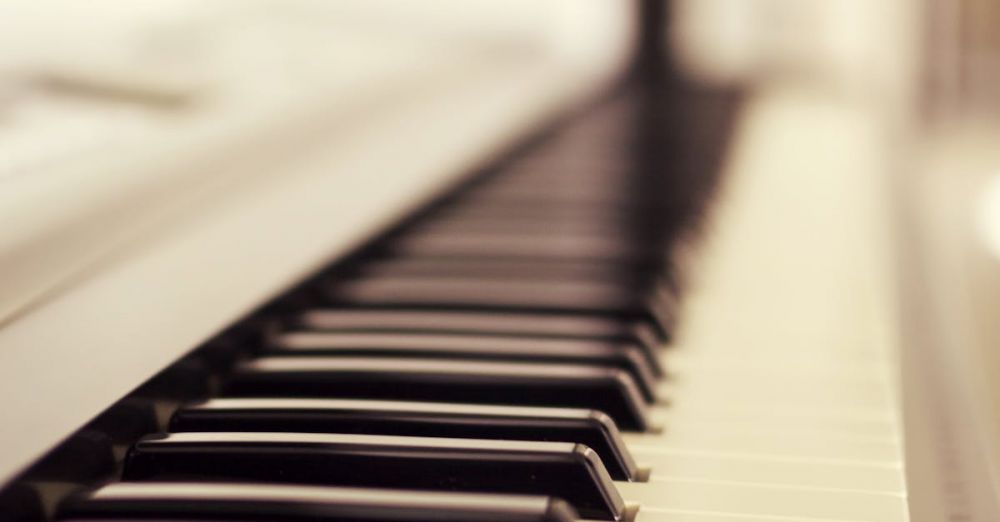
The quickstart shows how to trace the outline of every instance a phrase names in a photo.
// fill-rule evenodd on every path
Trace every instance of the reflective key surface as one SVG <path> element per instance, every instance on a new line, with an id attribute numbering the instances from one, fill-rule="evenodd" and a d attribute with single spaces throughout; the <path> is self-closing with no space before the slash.
<path id="1" fill-rule="evenodd" d="M 624 514 L 625 506 L 597 454 L 586 446 L 571 443 L 482 440 L 392 436 L 277 433 L 214 432 L 210 433 L 181 433 L 151 436 L 140 441 L 131 449 L 125 463 L 123 480 L 189 480 L 273 482 L 326 485 L 427 489 L 445 491 L 543 494 L 564 498 L 585 517 L 618 521 Z"/>

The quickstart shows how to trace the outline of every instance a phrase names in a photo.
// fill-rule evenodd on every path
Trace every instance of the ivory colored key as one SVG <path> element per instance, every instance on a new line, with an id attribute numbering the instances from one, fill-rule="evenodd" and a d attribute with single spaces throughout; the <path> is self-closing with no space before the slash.
<path id="1" fill-rule="evenodd" d="M 735 481 L 667 478 L 657 478 L 655 472 L 648 483 L 615 483 L 628 502 L 640 505 L 638 522 L 674 522 L 672 514 L 677 512 L 698 513 L 702 515 L 734 515 L 738 521 L 740 514 L 748 519 L 805 522 L 819 521 L 902 522 L 906 520 L 907 507 L 905 495 L 901 493 L 871 492 L 858 489 L 844 489 L 747 483 Z M 691 520 L 706 520 L 700 517 Z"/>

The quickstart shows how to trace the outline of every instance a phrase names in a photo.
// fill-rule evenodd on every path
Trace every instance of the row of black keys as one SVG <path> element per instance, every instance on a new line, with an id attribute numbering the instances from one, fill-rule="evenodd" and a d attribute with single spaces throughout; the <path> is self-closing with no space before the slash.
<path id="1" fill-rule="evenodd" d="M 658 374 L 654 346 L 642 343 L 650 329 L 592 318 L 551 316 L 551 325 L 574 326 L 576 334 L 589 331 L 593 339 L 559 338 L 555 335 L 532 336 L 470 333 L 476 322 L 512 325 L 538 316 L 506 313 L 351 310 L 312 311 L 301 318 L 323 329 L 280 334 L 265 355 L 237 366 L 218 399 L 179 408 L 170 421 L 170 434 L 147 437 L 130 448 L 121 477 L 128 482 L 197 481 L 307 484 L 437 491 L 549 495 L 525 515 L 534 520 L 564 517 L 575 510 L 587 518 L 618 520 L 628 515 L 612 481 L 645 478 L 619 437 L 616 421 L 628 430 L 646 430 L 645 411 L 652 398 L 641 393 L 631 370 L 621 368 L 615 363 L 533 363 L 525 349 L 535 344 L 543 354 L 548 343 L 583 353 L 598 346 L 635 354 L 650 375 Z M 115 484 L 86 497 L 75 497 L 62 506 L 65 519 L 159 516 L 181 509 L 188 517 L 259 509 L 260 498 L 252 497 L 217 503 L 203 486 L 152 488 L 137 497 L 133 486 Z M 307 495 L 299 500 L 328 506 L 322 510 L 293 508 L 293 512 L 334 519 L 329 501 Z M 421 324 L 465 324 L 470 332 L 418 332 L 414 320 Z M 354 324 L 381 323 L 380 333 L 336 332 L 338 321 Z M 499 498 L 477 505 L 509 516 L 510 505 L 526 499 Z M 385 502 L 398 493 L 374 493 L 372 510 L 385 516 Z M 552 509 L 563 498 L 571 508 Z M 176 496 L 201 491 L 180 503 Z M 404 358 L 393 353 L 398 350 L 412 351 Z M 437 360 L 441 350 L 447 351 L 448 360 Z M 354 351 L 375 351 L 359 358 Z M 334 399 L 303 399 L 297 397 L 338 397 Z M 481 357 L 498 360 L 471 362 Z"/>
<path id="2" fill-rule="evenodd" d="M 631 515 L 612 481 L 645 479 L 618 435 L 618 430 L 649 431 L 648 407 L 656 401 L 656 382 L 663 374 L 657 352 L 671 327 L 673 287 L 664 270 L 662 245 L 647 242 L 635 214 L 657 209 L 634 197 L 632 179 L 622 175 L 621 157 L 597 127 L 527 157 L 379 244 L 363 262 L 311 286 L 311 310 L 292 315 L 256 354 L 228 371 L 215 399 L 182 407 L 173 414 L 166 434 L 146 436 L 127 450 L 119 482 L 64 501 L 58 516 L 63 520 L 134 519 L 524 521 L 588 519 L 623 520 Z M 567 148 L 586 151 L 584 161 L 572 160 Z"/>

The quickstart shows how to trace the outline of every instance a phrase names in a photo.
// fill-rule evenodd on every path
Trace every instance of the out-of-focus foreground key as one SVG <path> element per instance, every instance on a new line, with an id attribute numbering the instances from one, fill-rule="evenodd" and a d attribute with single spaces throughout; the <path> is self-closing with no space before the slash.
<path id="1" fill-rule="evenodd" d="M 130 520 L 241 521 L 250 520 L 270 522 L 298 521 L 347 522 L 573 522 L 577 515 L 565 502 L 551 497 L 428 492 L 407 490 L 320 487 L 233 483 L 228 484 L 181 482 L 177 483 L 117 483 L 69 499 L 60 506 L 59 520 Z"/>
<path id="2" fill-rule="evenodd" d="M 201 432 L 224 431 L 330 433 L 511 440 L 571 442 L 587 445 L 597 452 L 612 477 L 617 480 L 636 480 L 640 474 L 613 421 L 607 415 L 595 410 L 517 407 L 481 405 L 362 400 L 310 399 L 214 399 L 204 403 L 181 408 L 172 417 L 170 427 L 173 432 Z"/>
<path id="3" fill-rule="evenodd" d="M 597 454 L 585 445 L 569 443 L 455 439 L 439 438 L 291 433 L 215 433 L 182 433 L 152 436 L 136 443 L 126 459 L 123 477 L 126 481 L 187 480 L 273 482 L 338 486 L 375 487 L 453 491 L 550 495 L 564 498 L 585 517 L 616 521 L 624 515 L 625 505 Z"/>
<path id="4" fill-rule="evenodd" d="M 647 407 L 635 382 L 626 371 L 615 368 L 570 364 L 445 361 L 405 358 L 264 357 L 241 365 L 230 377 L 224 389 L 224 396 L 267 397 L 355 398 L 452 402 L 457 399 L 468 403 L 567 407 L 597 409 L 611 416 L 622 429 L 640 431 L 648 428 Z"/>

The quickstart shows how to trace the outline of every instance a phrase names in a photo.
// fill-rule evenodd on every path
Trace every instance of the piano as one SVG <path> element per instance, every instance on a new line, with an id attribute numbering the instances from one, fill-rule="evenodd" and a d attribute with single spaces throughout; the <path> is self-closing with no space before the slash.
<path id="1" fill-rule="evenodd" d="M 949 232 L 922 237 L 929 214 L 888 180 L 899 106 L 872 107 L 855 84 L 817 91 L 798 81 L 750 83 L 771 36 L 718 32 L 721 18 L 748 25 L 748 9 L 717 0 L 660 2 L 442 0 L 429 3 L 296 1 L 107 3 L 98 9 L 67 5 L 65 17 L 93 15 L 92 26 L 53 27 L 44 2 L 5 6 L 13 43 L 45 36 L 53 43 L 22 62 L 0 63 L 0 72 L 19 81 L 0 106 L 0 145 L 8 151 L 0 175 L 0 370 L 0 521 L 13 521 L 730 522 L 873 522 L 997 520 L 987 362 L 974 372 L 972 351 L 944 343 L 954 331 L 940 305 L 951 295 L 912 281 L 948 277 L 924 249 Z M 768 63 L 814 81 L 825 59 L 824 82 L 851 77 L 820 33 L 807 67 L 780 53 Z M 819 9 L 798 21 L 835 33 L 855 19 Z"/>

